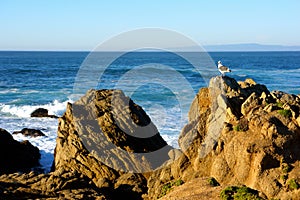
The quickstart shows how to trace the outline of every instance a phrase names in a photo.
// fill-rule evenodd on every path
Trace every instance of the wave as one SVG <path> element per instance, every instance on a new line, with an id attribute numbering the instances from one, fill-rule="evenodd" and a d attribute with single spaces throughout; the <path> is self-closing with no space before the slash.
<path id="1" fill-rule="evenodd" d="M 35 110 L 39 108 L 44 108 L 48 110 L 50 115 L 54 115 L 61 116 L 66 109 L 66 106 L 68 102 L 72 103 L 73 101 L 69 99 L 69 100 L 62 102 L 57 101 L 59 100 L 54 100 L 54 101 L 48 104 L 42 105 L 33 105 L 35 106 L 29 105 L 24 105 L 20 106 L 12 105 L 0 104 L 0 116 L 1 114 L 2 113 L 8 115 L 19 117 L 23 118 L 30 117 L 30 114 Z"/>
<path id="2" fill-rule="evenodd" d="M 16 88 L 10 88 L 12 89 L 4 90 L 0 91 L 0 94 L 7 94 L 12 93 L 16 93 L 20 90 Z"/>

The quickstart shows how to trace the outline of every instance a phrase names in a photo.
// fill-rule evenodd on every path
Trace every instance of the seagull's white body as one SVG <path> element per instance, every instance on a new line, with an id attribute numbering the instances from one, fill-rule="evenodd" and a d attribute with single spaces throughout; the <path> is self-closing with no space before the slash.
<path id="1" fill-rule="evenodd" d="M 232 71 L 228 68 L 230 67 L 225 66 L 220 62 L 222 61 L 218 61 L 218 68 L 222 75 L 223 76 L 225 76 L 225 73 L 230 72 Z"/>

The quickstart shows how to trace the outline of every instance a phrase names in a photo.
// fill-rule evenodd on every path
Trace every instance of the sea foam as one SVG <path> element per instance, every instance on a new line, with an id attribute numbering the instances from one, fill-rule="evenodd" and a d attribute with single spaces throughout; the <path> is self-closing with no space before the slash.
<path id="1" fill-rule="evenodd" d="M 48 110 L 50 115 L 58 115 L 58 116 L 62 115 L 66 108 L 67 102 L 73 103 L 72 102 L 72 100 L 65 101 L 63 102 L 59 102 L 58 100 L 54 100 L 53 102 L 48 104 L 42 105 L 33 105 L 35 106 L 29 105 L 21 105 L 23 106 L 12 105 L 0 104 L 0 115 L 1 117 L 1 113 L 7 115 L 19 117 L 23 118 L 30 117 L 30 114 L 35 110 L 39 108 L 44 108 Z"/>

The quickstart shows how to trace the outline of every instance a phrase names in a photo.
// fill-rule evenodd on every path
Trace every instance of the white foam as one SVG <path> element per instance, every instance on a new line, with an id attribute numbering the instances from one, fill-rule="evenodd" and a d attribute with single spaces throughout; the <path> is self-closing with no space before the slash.
<path id="1" fill-rule="evenodd" d="M 27 118 L 7 117 L 0 117 L 0 127 L 5 129 L 11 133 L 15 131 L 19 131 L 25 128 L 31 128 L 40 130 L 47 136 L 35 137 L 27 137 L 21 134 L 13 134 L 14 140 L 20 141 L 29 140 L 31 144 L 39 148 L 41 155 L 40 163 L 45 172 L 49 172 L 52 164 L 53 160 L 54 149 L 56 145 L 56 140 L 58 123 L 58 119 L 46 118 Z"/>
<path id="2" fill-rule="evenodd" d="M 50 115 L 58 115 L 58 116 L 62 115 L 66 108 L 67 102 L 72 102 L 71 100 L 60 102 L 58 100 L 54 100 L 53 102 L 48 104 L 42 105 L 33 105 L 35 106 L 27 105 L 20 106 L 12 105 L 0 104 L 0 112 L 23 118 L 30 117 L 30 114 L 35 110 L 39 108 L 44 108 L 48 110 Z"/>
<path id="3" fill-rule="evenodd" d="M 0 91 L 0 94 L 7 94 L 12 93 L 16 93 L 20 90 L 16 88 L 13 88 L 9 89 Z"/>
<path id="4" fill-rule="evenodd" d="M 169 145 L 175 148 L 179 148 L 178 141 L 178 135 L 171 135 L 161 134 L 162 137 L 168 144 Z"/>
<path id="5" fill-rule="evenodd" d="M 31 128 L 40 130 L 45 133 L 46 137 L 38 137 L 34 138 L 30 137 L 26 137 L 20 134 L 13 135 L 14 139 L 19 141 L 28 140 L 35 146 L 37 146 L 40 150 L 41 156 L 40 163 L 45 172 L 49 172 L 53 161 L 54 147 L 55 149 L 56 143 L 57 131 L 58 123 L 57 119 L 47 118 L 33 118 L 29 117 L 32 111 L 40 107 L 45 108 L 49 110 L 49 114 L 62 115 L 66 108 L 67 101 L 61 102 L 56 100 L 49 104 L 33 106 L 26 105 L 22 106 L 15 106 L 0 104 L 0 112 L 4 113 L 8 113 L 10 115 L 0 116 L 0 127 L 5 129 L 11 133 L 15 131 L 19 131 L 25 128 Z M 162 106 L 151 106 L 148 113 L 158 128 L 159 131 L 164 140 L 170 145 L 178 149 L 178 136 L 182 127 L 183 123 L 179 120 L 181 116 L 181 109 L 177 106 L 172 107 L 164 108 L 164 115 L 162 115 Z"/>

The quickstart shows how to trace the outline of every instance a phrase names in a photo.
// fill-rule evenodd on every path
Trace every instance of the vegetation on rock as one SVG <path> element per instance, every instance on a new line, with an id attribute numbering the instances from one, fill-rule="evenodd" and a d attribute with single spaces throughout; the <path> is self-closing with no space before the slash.
<path id="1" fill-rule="evenodd" d="M 184 183 L 181 179 L 177 179 L 179 180 L 172 181 L 165 184 L 161 187 L 161 195 L 160 193 L 159 198 L 164 196 L 171 191 L 174 187 L 182 185 Z"/>
<path id="2" fill-rule="evenodd" d="M 298 189 L 300 185 L 299 185 L 295 179 L 290 179 L 287 184 L 289 189 L 293 190 Z"/>
<path id="3" fill-rule="evenodd" d="M 227 187 L 221 191 L 220 196 L 222 200 L 262 200 L 262 198 L 258 196 L 258 191 L 245 186 L 231 186 Z"/>
<path id="4" fill-rule="evenodd" d="M 286 117 L 291 117 L 292 114 L 290 110 L 282 109 L 283 110 L 278 110 L 278 113 L 283 116 Z"/>

